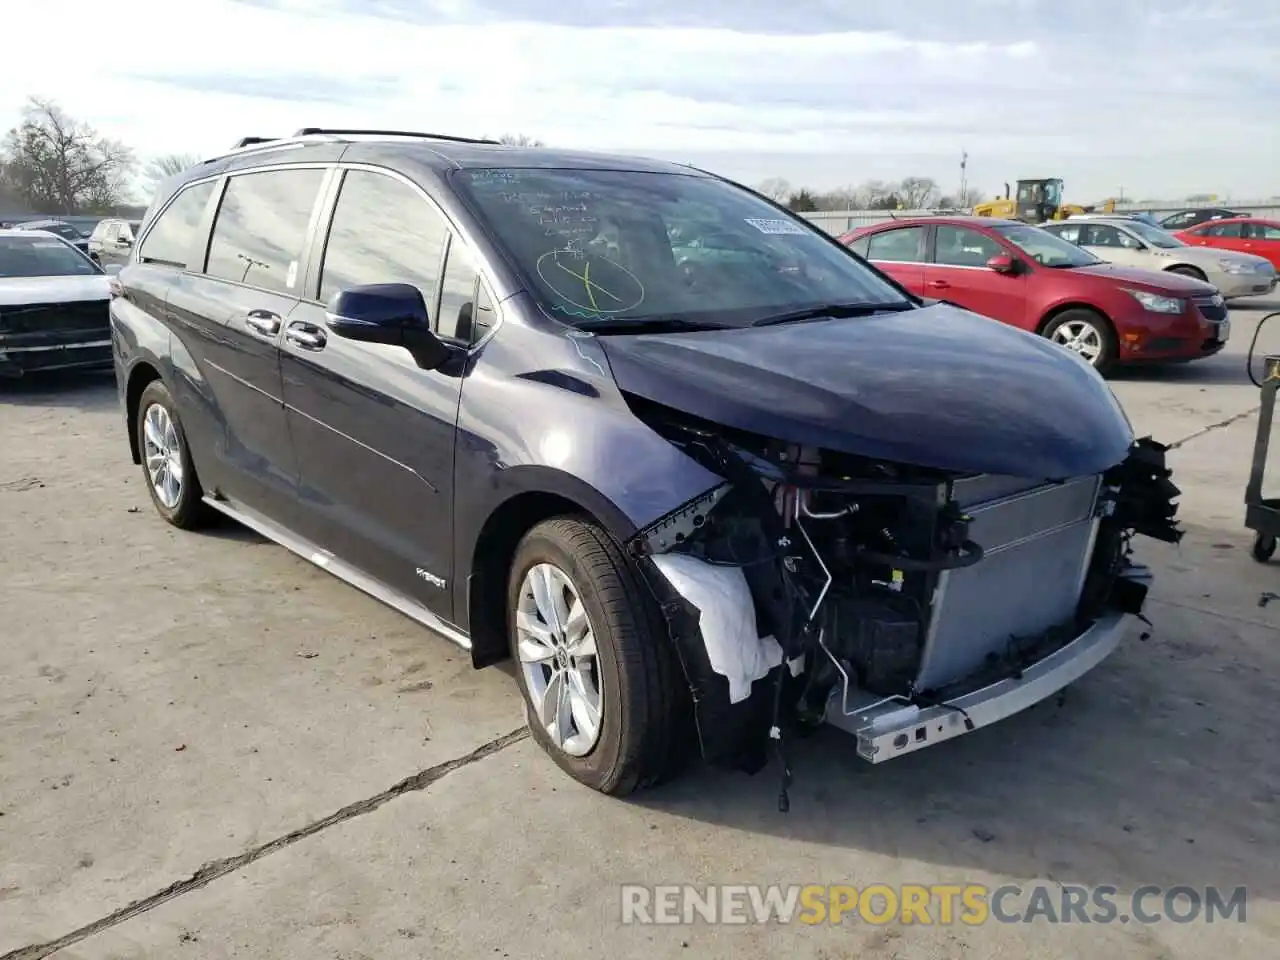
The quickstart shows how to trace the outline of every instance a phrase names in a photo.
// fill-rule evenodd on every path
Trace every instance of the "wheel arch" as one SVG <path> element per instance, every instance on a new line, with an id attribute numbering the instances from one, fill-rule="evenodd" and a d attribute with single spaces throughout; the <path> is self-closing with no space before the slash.
<path id="1" fill-rule="evenodd" d="M 1069 301 L 1053 306 L 1042 315 L 1037 324 L 1035 332 L 1042 336 L 1049 324 L 1059 316 L 1069 311 L 1076 310 L 1083 310 L 1093 313 L 1107 323 L 1114 334 L 1116 330 L 1114 323 L 1104 310 L 1092 303 L 1081 301 Z"/>
<path id="2" fill-rule="evenodd" d="M 128 376 L 125 394 L 125 408 L 131 457 L 135 465 L 141 464 L 141 453 L 138 443 L 137 431 L 135 427 L 141 395 L 149 384 L 162 378 L 156 366 L 145 360 L 140 360 L 132 367 Z"/>
<path id="3" fill-rule="evenodd" d="M 483 519 L 473 525 L 474 537 L 460 529 L 456 570 L 466 576 L 455 587 L 455 608 L 465 615 L 457 618 L 470 635 L 473 665 L 478 669 L 509 658 L 506 592 L 511 561 L 523 536 L 538 523 L 555 516 L 577 516 L 594 521 L 621 544 L 637 531 L 624 512 L 605 495 L 577 477 L 547 467 L 525 466 L 508 470 L 503 492 L 482 515 Z"/>
<path id="4" fill-rule="evenodd" d="M 1182 271 L 1185 274 L 1192 274 L 1195 278 L 1209 283 L 1206 272 L 1199 266 L 1193 263 L 1182 261 L 1177 261 L 1162 268 L 1164 272 Z"/>

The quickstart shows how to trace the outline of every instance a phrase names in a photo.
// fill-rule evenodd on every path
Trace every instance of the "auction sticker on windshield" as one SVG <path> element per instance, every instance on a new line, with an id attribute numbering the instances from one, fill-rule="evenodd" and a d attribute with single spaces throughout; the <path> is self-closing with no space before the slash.
<path id="1" fill-rule="evenodd" d="M 745 218 L 747 222 L 762 233 L 774 235 L 806 235 L 807 231 L 799 225 L 784 219 Z"/>

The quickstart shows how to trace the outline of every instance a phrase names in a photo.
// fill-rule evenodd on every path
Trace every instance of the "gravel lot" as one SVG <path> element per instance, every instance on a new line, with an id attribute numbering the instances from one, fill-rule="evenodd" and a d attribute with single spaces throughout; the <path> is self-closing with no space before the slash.
<path id="1" fill-rule="evenodd" d="M 1269 730 L 1280 663 L 1279 569 L 1253 563 L 1241 503 L 1256 423 L 1256 390 L 1245 379 L 1242 359 L 1262 308 L 1235 309 L 1233 343 L 1222 356 L 1185 367 L 1124 374 L 1113 384 L 1139 431 L 1181 444 L 1173 455 L 1187 536 L 1179 549 L 1143 543 L 1140 553 L 1157 571 L 1149 640 L 1136 628 L 1112 659 L 1057 700 L 961 740 L 874 768 L 855 760 L 850 742 L 834 730 L 799 745 L 790 815 L 777 814 L 775 770 L 754 777 L 706 770 L 629 803 L 609 800 L 572 785 L 528 740 L 510 672 L 473 672 L 463 652 L 287 552 L 241 529 L 183 535 L 156 518 L 128 452 L 109 376 L 0 384 L 0 926 L 0 958 L 222 958 L 580 957 L 1011 958 L 1257 958 L 1280 955 L 1280 753 Z M 1248 885 L 1247 923 L 933 926 L 621 926 L 620 883 L 1034 883 Z M 1261 343 L 1280 348 L 1280 321 Z"/>

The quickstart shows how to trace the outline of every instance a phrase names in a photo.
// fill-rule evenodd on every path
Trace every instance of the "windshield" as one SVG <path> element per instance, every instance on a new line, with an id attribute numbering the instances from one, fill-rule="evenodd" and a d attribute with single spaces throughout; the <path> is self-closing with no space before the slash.
<path id="1" fill-rule="evenodd" d="M 1186 246 L 1188 245 L 1170 234 L 1162 228 L 1151 226 L 1140 220 L 1133 220 L 1128 223 L 1128 228 L 1151 246 L 1161 248 L 1168 249 Z"/>
<path id="2" fill-rule="evenodd" d="M 994 227 L 998 232 L 1022 251 L 1043 265 L 1054 268 L 1067 268 L 1093 265 L 1105 262 L 1092 254 L 1044 229 L 1026 224 L 1007 224 Z"/>
<path id="3" fill-rule="evenodd" d="M 76 249 L 59 240 L 34 234 L 27 236 L 12 235 L 0 237 L 0 278 L 38 277 L 95 275 L 101 272 L 96 265 Z"/>
<path id="4" fill-rule="evenodd" d="M 909 304 L 900 291 L 813 226 L 781 211 L 741 188 L 705 176 L 625 171 L 554 169 L 477 169 L 454 173 L 460 192 L 478 210 L 545 310 L 567 323 L 597 327 L 629 321 L 677 316 L 692 322 L 740 326 L 774 315 L 840 304 Z"/>

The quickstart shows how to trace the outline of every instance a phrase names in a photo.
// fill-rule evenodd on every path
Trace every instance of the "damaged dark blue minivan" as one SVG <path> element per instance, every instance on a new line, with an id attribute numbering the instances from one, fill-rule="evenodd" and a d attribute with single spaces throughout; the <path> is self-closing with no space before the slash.
<path id="1" fill-rule="evenodd" d="M 1093 370 L 1056 344 L 945 304 L 920 301 L 819 230 L 750 190 L 698 169 L 646 160 L 515 147 L 440 135 L 306 129 L 289 138 L 247 140 L 162 186 L 112 292 L 113 354 L 131 450 L 159 514 L 183 529 L 226 514 L 471 650 L 477 668 L 512 657 L 535 738 L 568 774 L 598 790 L 621 795 L 670 775 L 694 744 L 708 761 L 758 770 L 795 730 L 827 722 L 852 733 L 859 756 L 877 763 L 992 723 L 1047 697 L 1104 660 L 1144 605 L 1149 573 L 1130 559 L 1134 534 L 1177 541 L 1176 495 L 1159 443 L 1136 439 L 1112 392 Z"/>

